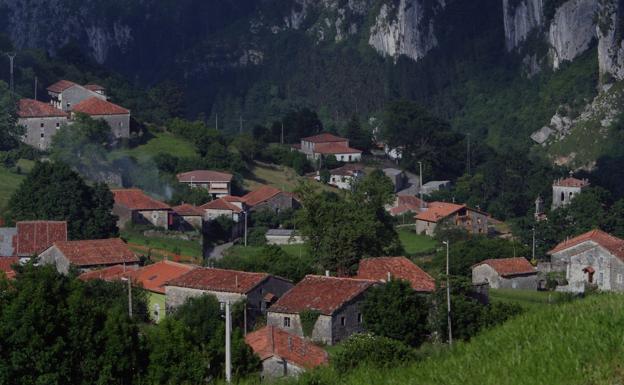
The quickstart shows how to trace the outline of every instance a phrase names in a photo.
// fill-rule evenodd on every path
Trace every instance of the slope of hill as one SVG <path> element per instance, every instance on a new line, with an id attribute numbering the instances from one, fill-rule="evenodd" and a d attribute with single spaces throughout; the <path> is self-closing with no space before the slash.
<path id="1" fill-rule="evenodd" d="M 373 384 L 463 385 L 467 384 L 484 385 L 553 385 L 620 384 L 624 379 L 622 364 L 624 355 L 624 298 L 618 295 L 594 295 L 586 299 L 529 312 L 478 336 L 469 342 L 456 344 L 451 352 L 443 351 L 413 365 L 401 368 L 381 369 L 365 366 L 345 375 L 341 375 L 329 369 L 320 370 L 307 375 L 292 384 L 339 384 L 350 385 Z"/>

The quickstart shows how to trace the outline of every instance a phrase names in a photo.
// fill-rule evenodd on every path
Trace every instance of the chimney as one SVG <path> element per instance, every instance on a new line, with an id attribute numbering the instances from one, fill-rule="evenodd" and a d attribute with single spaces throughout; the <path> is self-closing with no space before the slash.
<path id="1" fill-rule="evenodd" d="M 329 270 L 325 270 L 325 275 L 326 277 L 330 277 L 330 271 Z"/>

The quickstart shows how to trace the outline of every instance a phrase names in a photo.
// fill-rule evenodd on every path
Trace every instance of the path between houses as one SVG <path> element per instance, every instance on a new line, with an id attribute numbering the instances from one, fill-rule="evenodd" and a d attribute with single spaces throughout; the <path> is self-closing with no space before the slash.
<path id="1" fill-rule="evenodd" d="M 223 253 L 228 249 L 233 246 L 234 242 L 229 242 L 227 243 L 215 246 L 210 250 L 208 251 L 206 255 L 206 259 L 219 260 L 223 258 Z"/>

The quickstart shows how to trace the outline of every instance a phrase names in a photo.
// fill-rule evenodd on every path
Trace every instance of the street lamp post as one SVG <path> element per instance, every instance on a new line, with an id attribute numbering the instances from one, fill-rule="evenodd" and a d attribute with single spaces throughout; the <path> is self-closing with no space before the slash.
<path id="1" fill-rule="evenodd" d="M 446 280 L 447 302 L 447 313 L 448 335 L 449 345 L 452 345 L 452 336 L 451 313 L 451 304 L 450 289 L 449 266 L 449 241 L 447 240 L 442 243 L 446 245 Z"/>

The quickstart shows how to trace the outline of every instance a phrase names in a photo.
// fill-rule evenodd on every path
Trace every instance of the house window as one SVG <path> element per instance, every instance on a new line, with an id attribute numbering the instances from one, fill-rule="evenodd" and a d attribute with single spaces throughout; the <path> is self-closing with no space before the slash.
<path id="1" fill-rule="evenodd" d="M 564 192 L 561 192 L 561 202 L 564 202 L 565 200 L 565 196 Z"/>
<path id="2" fill-rule="evenodd" d="M 283 322 L 283 326 L 285 327 L 289 327 L 287 328 L 291 327 L 291 321 L 290 317 L 284 317 Z"/>
<path id="3" fill-rule="evenodd" d="M 44 122 L 40 123 L 40 127 L 43 128 L 44 128 L 44 123 L 42 123 Z"/>
<path id="4" fill-rule="evenodd" d="M 160 319 L 160 306 L 159 304 L 155 304 L 153 308 L 154 309 L 153 311 L 154 319 L 157 323 Z"/>
<path id="5" fill-rule="evenodd" d="M 67 104 L 66 102 L 66 107 L 69 109 L 71 105 L 72 104 L 68 102 Z"/>
<path id="6" fill-rule="evenodd" d="M 41 138 L 44 138 L 45 134 L 43 133 L 40 134 Z"/>
<path id="7" fill-rule="evenodd" d="M 348 157 L 349 162 L 350 161 L 352 161 L 352 157 L 350 154 Z"/>
<path id="8" fill-rule="evenodd" d="M 346 317 L 344 316 L 342 316 L 340 321 L 341 325 L 341 326 L 345 326 L 346 324 Z"/>
<path id="9" fill-rule="evenodd" d="M 624 283 L 624 278 L 622 274 L 617 274 L 617 282 L 621 284 L 622 283 Z"/>
<path id="10" fill-rule="evenodd" d="M 358 313 L 357 319 L 359 324 L 362 324 L 363 322 L 363 317 L 362 313 Z"/>
<path id="11" fill-rule="evenodd" d="M 598 285 L 602 285 L 603 284 L 604 274 L 605 273 L 600 272 L 599 275 Z"/>

